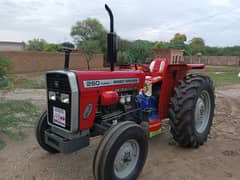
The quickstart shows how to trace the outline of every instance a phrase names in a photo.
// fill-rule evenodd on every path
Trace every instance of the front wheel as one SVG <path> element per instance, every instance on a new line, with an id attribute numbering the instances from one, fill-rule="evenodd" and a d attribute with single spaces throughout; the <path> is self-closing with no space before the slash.
<path id="1" fill-rule="evenodd" d="M 147 156 L 148 148 L 148 141 L 147 136 L 143 129 L 138 124 L 131 122 L 127 121 L 118 124 L 110 129 L 104 136 L 102 140 L 99 145 L 94 158 L 93 169 L 95 180 L 133 180 L 137 178 L 141 171 L 144 165 Z"/>
<path id="2" fill-rule="evenodd" d="M 55 149 L 51 147 L 45 143 L 45 130 L 49 129 L 51 127 L 48 125 L 47 118 L 47 111 L 45 111 L 41 116 L 38 122 L 37 121 L 36 130 L 36 138 L 39 145 L 46 151 L 50 153 L 58 153 L 60 152 Z"/>
<path id="3" fill-rule="evenodd" d="M 171 100 L 169 112 L 171 131 L 173 137 L 178 144 L 184 147 L 194 147 L 196 148 L 203 144 L 207 139 L 212 123 L 214 113 L 215 103 L 215 97 L 213 84 L 209 77 L 201 75 L 188 75 L 184 80 L 180 81 L 179 86 L 175 90 L 175 95 Z"/>

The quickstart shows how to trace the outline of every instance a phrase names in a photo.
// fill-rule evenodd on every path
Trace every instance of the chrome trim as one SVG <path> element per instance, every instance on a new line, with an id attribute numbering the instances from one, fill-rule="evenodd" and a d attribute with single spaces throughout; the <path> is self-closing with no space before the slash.
<path id="1" fill-rule="evenodd" d="M 140 82 L 139 78 L 120 78 L 122 79 L 117 78 L 115 79 L 100 79 L 88 80 L 84 80 L 83 83 L 84 88 L 91 88 L 102 87 L 118 85 L 133 84 L 138 84 Z"/>
<path id="2" fill-rule="evenodd" d="M 75 73 L 71 71 L 59 70 L 55 71 L 50 71 L 46 73 L 46 75 L 48 74 L 55 73 L 64 74 L 68 76 L 69 84 L 70 82 L 71 94 L 71 126 L 70 131 L 66 129 L 59 127 L 48 121 L 48 124 L 51 125 L 51 126 L 62 130 L 62 131 L 74 133 L 78 131 L 79 129 L 79 92 L 77 78 Z M 46 79 L 46 84 L 47 82 L 47 77 Z M 48 89 L 47 90 L 48 92 Z M 48 96 L 47 97 L 48 99 Z M 48 106 L 47 107 L 48 109 Z"/>

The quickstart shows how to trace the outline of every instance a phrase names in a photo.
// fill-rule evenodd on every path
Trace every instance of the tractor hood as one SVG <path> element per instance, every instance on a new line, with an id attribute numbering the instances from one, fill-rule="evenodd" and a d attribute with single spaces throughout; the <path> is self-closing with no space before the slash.
<path id="1" fill-rule="evenodd" d="M 143 87 L 145 78 L 144 73 L 141 71 L 75 71 L 78 81 L 80 89 L 80 91 L 84 91 L 89 92 L 97 91 L 99 92 L 117 89 L 120 88 L 135 88 L 139 89 Z"/>

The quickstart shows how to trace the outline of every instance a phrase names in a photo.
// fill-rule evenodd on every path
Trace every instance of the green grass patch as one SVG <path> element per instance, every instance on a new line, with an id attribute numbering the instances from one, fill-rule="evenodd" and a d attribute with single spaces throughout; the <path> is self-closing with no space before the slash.
<path id="1" fill-rule="evenodd" d="M 236 84 L 240 84 L 240 77 L 238 77 L 238 75 L 240 71 L 240 67 L 224 66 L 211 66 L 206 68 L 206 72 L 211 78 L 214 81 L 215 85 L 219 85 Z"/>
<path id="2" fill-rule="evenodd" d="M 17 88 L 30 89 L 45 89 L 46 85 L 45 78 L 45 72 L 37 72 L 35 73 L 15 74 L 12 74 L 2 80 L 0 78 L 0 90 L 13 90 Z"/>
<path id="3" fill-rule="evenodd" d="M 207 66 L 205 70 L 203 70 L 204 73 L 206 73 L 213 81 L 216 86 L 225 85 L 236 84 L 240 84 L 240 77 L 238 77 L 238 75 L 240 71 L 240 67 L 226 66 Z M 197 72 L 202 73 L 202 71 L 202 70 L 198 71 L 199 70 L 194 70 L 190 72 L 192 73 L 196 73 Z"/>
<path id="4" fill-rule="evenodd" d="M 22 131 L 22 127 L 26 125 L 31 126 L 32 126 L 39 115 L 38 110 L 37 112 L 37 107 L 30 102 L 28 101 L 10 100 L 6 100 L 8 101 L 1 101 L 0 104 L 0 118 L 1 116 L 0 123 L 0 146 L 3 147 L 5 143 L 1 138 L 1 136 L 6 136 L 14 140 L 20 140 L 24 139 L 27 135 Z"/>
<path id="5" fill-rule="evenodd" d="M 14 87 L 16 88 L 33 89 L 44 89 L 46 87 L 45 76 L 45 72 L 35 72 L 35 73 L 17 74 L 16 74 L 12 76 L 14 79 Z"/>
<path id="6" fill-rule="evenodd" d="M 16 79 L 14 82 L 14 87 L 17 88 L 32 89 L 44 89 L 46 86 L 44 81 L 38 81 L 26 79 Z"/>

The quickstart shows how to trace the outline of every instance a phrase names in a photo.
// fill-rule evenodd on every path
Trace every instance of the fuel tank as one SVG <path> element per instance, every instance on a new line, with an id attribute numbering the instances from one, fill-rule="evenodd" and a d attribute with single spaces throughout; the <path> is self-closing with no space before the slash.
<path id="1" fill-rule="evenodd" d="M 94 122 L 95 115 L 101 94 L 106 91 L 120 91 L 126 89 L 130 89 L 128 90 L 134 89 L 139 90 L 144 87 L 145 76 L 142 71 L 131 71 L 126 71 L 75 71 L 77 78 L 80 93 L 79 94 L 79 117 L 80 121 L 79 125 L 81 130 L 87 129 L 92 127 Z"/>

